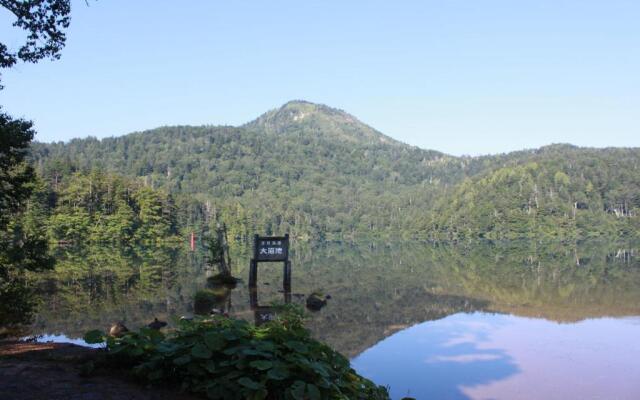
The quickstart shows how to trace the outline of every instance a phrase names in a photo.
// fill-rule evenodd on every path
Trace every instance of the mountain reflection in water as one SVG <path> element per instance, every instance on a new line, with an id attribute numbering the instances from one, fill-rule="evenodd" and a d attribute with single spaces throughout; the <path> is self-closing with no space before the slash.
<path id="1" fill-rule="evenodd" d="M 534 319 L 501 314 L 474 313 L 453 315 L 440 320 L 422 323 L 389 337 L 353 359 L 353 367 L 368 378 L 389 385 L 394 399 L 409 396 L 421 399 L 640 399 L 640 364 L 638 360 L 640 349 L 637 339 L 640 332 L 640 318 L 597 319 L 568 324 L 561 324 L 542 319 Z"/>
<path id="2" fill-rule="evenodd" d="M 640 398 L 639 370 L 628 362 L 639 359 L 640 353 L 631 336 L 640 337 L 640 324 L 635 317 L 640 316 L 640 264 L 637 244 L 586 243 L 582 245 L 520 243 L 441 246 L 420 243 L 386 244 L 352 244 L 328 243 L 313 248 L 297 243 L 292 246 L 293 277 L 291 302 L 304 305 L 304 296 L 317 290 L 332 297 L 320 312 L 311 313 L 308 325 L 317 337 L 354 359 L 357 370 L 380 384 L 390 385 L 394 397 L 469 398 L 596 398 L 586 394 L 604 393 L 606 398 Z M 43 301 L 30 332 L 78 338 L 88 329 L 105 328 L 119 319 L 131 328 L 144 325 L 156 317 L 166 320 L 173 315 L 193 315 L 193 295 L 206 286 L 207 271 L 202 253 L 161 249 L 109 249 L 110 248 L 61 249 L 55 273 L 43 276 L 40 285 Z M 268 264 L 259 268 L 259 305 L 283 301 L 281 267 Z M 224 310 L 247 320 L 255 320 L 248 288 L 241 284 L 224 299 Z M 234 250 L 234 273 L 247 279 L 249 253 L 243 248 Z"/>

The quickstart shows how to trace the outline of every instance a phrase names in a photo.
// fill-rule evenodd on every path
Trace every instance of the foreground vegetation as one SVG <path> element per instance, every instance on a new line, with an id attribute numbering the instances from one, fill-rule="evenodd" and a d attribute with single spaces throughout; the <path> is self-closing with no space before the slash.
<path id="1" fill-rule="evenodd" d="M 203 394 L 212 399 L 293 399 L 297 400 L 344 399 L 389 399 L 387 390 L 358 375 L 350 366 L 349 360 L 327 346 L 313 339 L 303 325 L 302 314 L 294 309 L 289 309 L 276 320 L 259 327 L 240 320 L 219 316 L 206 320 L 180 321 L 177 330 L 167 335 L 155 330 L 143 328 L 138 332 L 129 332 L 118 338 L 110 337 L 99 331 L 88 332 L 84 339 L 90 343 L 106 343 L 109 361 L 129 369 L 138 377 L 153 384 L 172 382 L 181 384 L 183 390 Z"/>

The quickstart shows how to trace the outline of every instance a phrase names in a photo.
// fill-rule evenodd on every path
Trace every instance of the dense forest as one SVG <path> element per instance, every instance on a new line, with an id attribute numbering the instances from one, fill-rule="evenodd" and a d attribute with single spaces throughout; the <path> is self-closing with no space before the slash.
<path id="1" fill-rule="evenodd" d="M 464 180 L 452 193 L 442 198 L 436 206 L 430 226 L 425 229 L 440 238 L 482 237 L 492 239 L 537 238 L 558 238 L 565 239 L 604 236 L 609 237 L 638 235 L 640 225 L 640 151 L 636 149 L 586 149 L 565 145 L 555 145 L 530 153 L 516 153 L 510 155 L 506 166 L 492 169 Z"/>
<path id="2" fill-rule="evenodd" d="M 176 211 L 171 195 L 119 176 L 93 172 L 86 175 L 74 173 L 54 184 L 52 190 L 39 193 L 49 201 L 45 203 L 49 211 L 46 216 L 48 234 L 51 239 L 60 242 L 78 242 L 82 241 L 127 243 L 138 242 L 145 243 L 170 240 L 177 232 Z"/>
<path id="3" fill-rule="evenodd" d="M 246 239 L 255 232 L 274 233 L 288 232 L 297 238 L 350 238 L 393 235 L 439 240 L 470 238 L 551 238 L 574 239 L 596 236 L 636 236 L 640 225 L 640 149 L 589 149 L 557 144 L 536 150 L 481 157 L 456 157 L 403 144 L 374 130 L 343 111 L 302 101 L 292 101 L 240 127 L 200 126 L 165 127 L 102 140 L 89 138 L 49 144 L 33 143 L 30 160 L 56 201 L 49 203 L 52 225 L 49 230 L 58 240 L 86 234 L 93 238 L 132 240 L 203 230 L 215 220 L 227 223 L 232 239 Z M 163 221 L 161 226 L 146 218 L 150 215 Z"/>

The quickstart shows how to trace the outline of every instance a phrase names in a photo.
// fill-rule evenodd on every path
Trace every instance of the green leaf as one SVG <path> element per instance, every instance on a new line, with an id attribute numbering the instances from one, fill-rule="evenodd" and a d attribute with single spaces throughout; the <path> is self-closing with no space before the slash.
<path id="1" fill-rule="evenodd" d="M 235 346 L 237 347 L 232 347 L 224 350 L 223 353 L 223 354 L 228 355 L 233 355 L 243 350 L 243 347 L 241 347 Z"/>
<path id="2" fill-rule="evenodd" d="M 231 381 L 244 375 L 245 375 L 245 373 L 241 371 L 235 370 L 233 371 L 232 371 L 223 376 L 222 379 L 226 380 Z"/>
<path id="3" fill-rule="evenodd" d="M 249 360 L 248 360 L 245 358 L 241 358 L 237 360 L 235 364 L 236 369 L 241 370 L 243 370 L 249 367 Z"/>
<path id="4" fill-rule="evenodd" d="M 259 351 L 268 352 L 272 352 L 276 350 L 276 346 L 274 343 L 267 341 L 255 341 L 255 348 Z"/>
<path id="5" fill-rule="evenodd" d="M 216 384 L 211 384 L 213 385 L 208 386 L 206 390 L 207 397 L 210 399 L 220 399 L 224 398 L 224 393 L 220 385 Z"/>
<path id="6" fill-rule="evenodd" d="M 161 332 L 158 330 L 147 328 L 143 328 L 145 329 L 144 334 L 149 338 L 152 343 L 157 344 L 164 340 L 165 339 L 165 335 Z"/>
<path id="7" fill-rule="evenodd" d="M 201 376 L 206 375 L 204 370 L 198 364 L 194 363 L 191 363 L 187 365 L 187 371 L 189 375 L 193 378 Z"/>
<path id="8" fill-rule="evenodd" d="M 182 356 L 177 358 L 173 360 L 173 363 L 180 366 L 184 365 L 190 362 L 191 361 L 191 357 L 188 355 L 184 355 Z"/>
<path id="9" fill-rule="evenodd" d="M 314 370 L 316 372 L 320 375 L 324 377 L 328 377 L 330 375 L 329 374 L 325 366 L 322 364 L 318 362 L 313 362 L 311 365 L 311 366 Z"/>
<path id="10" fill-rule="evenodd" d="M 179 349 L 181 347 L 180 346 L 170 343 L 164 342 L 160 342 L 156 348 L 156 349 L 159 353 L 164 354 L 172 353 Z"/>
<path id="11" fill-rule="evenodd" d="M 112 346 L 110 346 L 109 351 L 110 355 L 117 355 L 117 354 L 125 352 L 128 348 L 128 346 L 124 346 L 119 344 L 115 344 Z"/>
<path id="12" fill-rule="evenodd" d="M 248 396 L 248 400 L 263 400 L 268 396 L 268 392 L 267 390 L 263 388 L 255 391 Z"/>
<path id="13" fill-rule="evenodd" d="M 222 334 L 226 340 L 230 340 L 228 341 L 234 340 L 238 338 L 238 336 L 234 331 L 230 330 L 224 330 Z"/>
<path id="14" fill-rule="evenodd" d="M 102 331 L 98 330 L 92 330 L 87 332 L 84 334 L 83 339 L 87 344 L 97 344 L 105 342 L 105 335 Z"/>
<path id="15" fill-rule="evenodd" d="M 158 380 L 163 377 L 163 370 L 161 369 L 155 369 L 148 374 L 147 377 L 150 380 Z"/>
<path id="16" fill-rule="evenodd" d="M 216 367 L 214 361 L 210 360 L 209 360 L 204 364 L 204 368 L 210 373 L 212 373 L 216 372 Z"/>
<path id="17" fill-rule="evenodd" d="M 311 384 L 307 384 L 306 387 L 309 400 L 320 400 L 321 396 L 319 389 L 315 385 Z"/>
<path id="18" fill-rule="evenodd" d="M 211 358 L 212 354 L 211 350 L 205 345 L 201 343 L 197 343 L 192 349 L 191 351 L 191 355 L 196 358 L 200 358 L 205 359 Z"/>
<path id="19" fill-rule="evenodd" d="M 270 369 L 267 373 L 267 377 L 272 380 L 283 380 L 289 377 L 289 373 L 285 368 L 279 367 L 278 367 Z"/>
<path id="20" fill-rule="evenodd" d="M 209 349 L 214 351 L 218 351 L 224 348 L 226 341 L 218 333 L 214 332 L 209 332 L 204 335 L 204 341 L 206 345 Z"/>
<path id="21" fill-rule="evenodd" d="M 291 385 L 290 392 L 292 396 L 295 400 L 304 400 L 305 388 L 306 384 L 302 381 L 298 380 Z"/>
<path id="22" fill-rule="evenodd" d="M 248 364 L 252 367 L 262 371 L 272 368 L 273 364 L 271 361 L 265 360 L 255 360 L 257 361 L 253 361 Z"/>
<path id="23" fill-rule="evenodd" d="M 285 343 L 285 346 L 297 352 L 304 354 L 308 352 L 308 348 L 304 343 L 297 341 L 289 341 Z"/>
<path id="24" fill-rule="evenodd" d="M 268 353 L 258 350 L 251 348 L 246 348 L 242 350 L 242 354 L 254 356 L 270 357 L 273 355 L 269 353 Z"/>
<path id="25" fill-rule="evenodd" d="M 129 355 L 134 357 L 138 357 L 144 354 L 144 349 L 143 349 L 139 347 L 134 347 L 129 353 Z"/>
<path id="26" fill-rule="evenodd" d="M 243 377 L 237 380 L 237 382 L 243 386 L 253 390 L 258 390 L 263 388 L 263 385 L 258 382 L 254 381 L 251 379 L 247 377 Z"/>

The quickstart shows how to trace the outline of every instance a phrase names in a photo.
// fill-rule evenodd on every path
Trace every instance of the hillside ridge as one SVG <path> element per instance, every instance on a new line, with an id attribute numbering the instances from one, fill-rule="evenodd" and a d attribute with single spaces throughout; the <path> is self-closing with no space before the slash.
<path id="1" fill-rule="evenodd" d="M 310 102 L 305 100 L 292 100 L 277 108 L 267 111 L 255 119 L 241 126 L 251 130 L 259 130 L 266 133 L 277 134 L 295 133 L 301 130 L 311 131 L 318 135 L 330 135 L 337 139 L 355 142 L 363 142 L 373 144 L 379 143 L 397 145 L 409 146 L 378 131 L 345 111 L 322 104 Z"/>
<path id="2" fill-rule="evenodd" d="M 227 221 L 234 236 L 245 238 L 256 232 L 288 232 L 297 237 L 355 237 L 363 235 L 402 235 L 439 240 L 470 238 L 503 239 L 553 237 L 563 239 L 603 236 L 637 235 L 640 229 L 640 149 L 622 148 L 593 149 L 560 144 L 502 154 L 476 157 L 457 157 L 404 144 L 386 136 L 343 111 L 319 104 L 297 100 L 265 113 L 249 123 L 238 127 L 220 126 L 169 126 L 114 138 L 73 140 L 67 143 L 33 143 L 32 158 L 45 182 L 54 182 L 57 191 L 77 173 L 85 174 L 97 171 L 120 175 L 172 194 L 179 206 L 181 228 L 197 229 L 215 217 Z"/>

